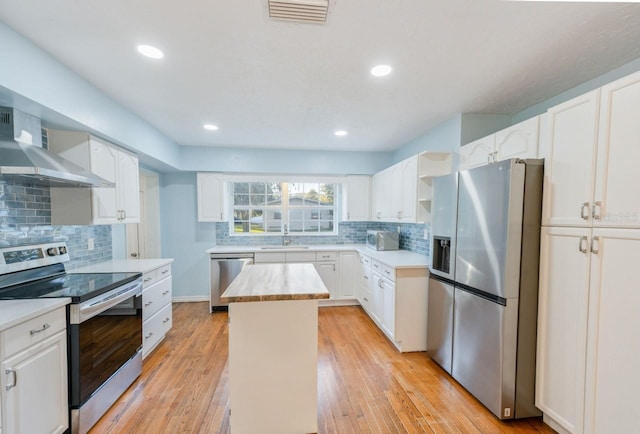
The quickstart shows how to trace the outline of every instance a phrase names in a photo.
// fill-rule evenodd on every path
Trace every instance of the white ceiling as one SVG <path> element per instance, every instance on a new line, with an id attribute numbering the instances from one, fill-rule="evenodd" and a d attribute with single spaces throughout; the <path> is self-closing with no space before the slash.
<path id="1" fill-rule="evenodd" d="M 387 151 L 400 147 L 456 113 L 480 113 L 513 114 L 634 59 L 640 58 L 640 4 L 618 3 L 511 2 L 495 0 L 330 0 L 328 23 L 321 25 L 272 21 L 268 16 L 266 0 L 190 0 L 185 2 L 141 0 L 82 1 L 78 0 L 0 0 L 0 19 L 181 145 L 267 148 Z M 142 58 L 134 49 L 139 42 L 156 45 L 166 53 L 160 62 Z M 368 70 L 377 63 L 390 63 L 395 71 L 381 79 L 370 76 Z M 216 133 L 203 130 L 203 123 L 215 123 L 221 128 Z M 346 129 L 350 135 L 341 138 L 333 136 L 334 129 Z"/>

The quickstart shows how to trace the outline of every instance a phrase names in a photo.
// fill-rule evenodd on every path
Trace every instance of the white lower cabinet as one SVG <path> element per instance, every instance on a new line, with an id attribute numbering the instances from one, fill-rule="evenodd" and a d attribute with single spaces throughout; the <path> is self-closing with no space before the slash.
<path id="1" fill-rule="evenodd" d="M 2 410 L 2 432 L 6 434 L 64 433 L 69 426 L 68 410 L 67 359 L 66 321 L 65 308 L 63 307 L 17 325 L 0 333 L 1 378 L 0 385 L 0 398 Z"/>
<path id="2" fill-rule="evenodd" d="M 143 292 L 142 296 L 143 308 L 143 358 L 147 357 L 152 350 L 157 346 L 171 328 L 172 324 L 172 289 L 171 264 L 143 273 Z"/>
<path id="3" fill-rule="evenodd" d="M 594 228 L 543 228 L 541 248 L 541 280 L 539 306 L 538 345 L 536 405 L 544 412 L 545 421 L 560 432 L 583 433 L 625 433 L 640 432 L 640 418 L 637 414 L 637 392 L 640 387 L 640 377 L 637 372 L 640 361 L 640 347 L 638 343 L 640 293 L 637 289 L 640 273 L 637 260 L 640 255 L 640 230 Z"/>
<path id="4" fill-rule="evenodd" d="M 337 298 L 336 289 L 337 274 L 336 271 L 336 262 L 320 262 L 314 264 L 317 271 L 328 290 L 330 294 L 330 298 L 333 299 Z"/>
<path id="5" fill-rule="evenodd" d="M 397 348 L 400 352 L 421 351 L 426 351 L 427 315 L 427 268 L 394 268 L 372 259 L 365 255 L 360 254 L 360 288 L 358 296 L 361 306 Z"/>
<path id="6" fill-rule="evenodd" d="M 358 262 L 358 254 L 354 251 L 344 251 L 340 252 L 334 251 L 296 250 L 292 251 L 270 252 L 254 252 L 254 263 L 258 264 L 263 263 L 312 263 L 330 293 L 330 300 L 342 303 L 350 303 L 355 302 L 358 285 L 356 269 Z"/>
<path id="7" fill-rule="evenodd" d="M 358 253 L 354 251 L 345 251 L 339 253 L 339 277 L 340 297 L 344 299 L 356 299 L 359 286 L 359 275 L 358 270 L 360 266 L 359 261 Z"/>

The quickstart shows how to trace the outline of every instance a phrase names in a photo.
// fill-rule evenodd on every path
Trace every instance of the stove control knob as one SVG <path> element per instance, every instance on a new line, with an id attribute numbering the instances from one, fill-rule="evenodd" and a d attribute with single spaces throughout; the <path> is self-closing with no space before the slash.
<path id="1" fill-rule="evenodd" d="M 52 247 L 47 249 L 47 255 L 50 256 L 54 256 L 58 255 L 58 249 L 56 247 Z"/>
<path id="2" fill-rule="evenodd" d="M 63 255 L 67 253 L 67 248 L 64 246 L 60 246 L 58 249 L 60 254 Z"/>

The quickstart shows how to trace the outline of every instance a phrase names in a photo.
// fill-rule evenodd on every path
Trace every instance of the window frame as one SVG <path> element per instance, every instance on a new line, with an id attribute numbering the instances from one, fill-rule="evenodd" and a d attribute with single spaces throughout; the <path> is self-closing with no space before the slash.
<path id="1" fill-rule="evenodd" d="M 280 177 L 252 175 L 250 176 L 228 176 L 226 180 L 229 200 L 227 205 L 229 218 L 229 237 L 267 237 L 272 236 L 281 237 L 285 235 L 284 227 L 290 228 L 290 209 L 306 209 L 310 212 L 317 211 L 322 207 L 333 212 L 331 223 L 334 228 L 330 231 L 299 232 L 287 230 L 286 235 L 291 237 L 310 236 L 338 236 L 341 185 L 344 181 L 344 177 L 308 176 Z M 235 232 L 235 210 L 244 208 L 244 206 L 235 206 L 234 183 L 253 183 L 280 183 L 281 201 L 281 206 L 254 206 L 249 204 L 245 207 L 250 211 L 255 208 L 262 209 L 265 215 L 268 209 L 275 210 L 275 213 L 281 213 L 280 226 L 280 232 Z M 315 207 L 295 206 L 289 207 L 289 185 L 294 183 L 333 184 L 333 205 L 329 206 Z M 313 219 L 312 222 L 329 221 L 327 220 Z"/>

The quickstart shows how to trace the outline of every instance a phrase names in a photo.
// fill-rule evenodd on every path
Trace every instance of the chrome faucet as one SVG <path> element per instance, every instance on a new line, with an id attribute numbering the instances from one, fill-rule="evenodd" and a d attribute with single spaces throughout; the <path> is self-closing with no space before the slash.
<path id="1" fill-rule="evenodd" d="M 291 242 L 291 240 L 287 239 L 288 232 L 287 225 L 288 224 L 284 224 L 283 226 L 284 232 L 283 230 L 282 245 L 284 246 L 288 246 Z"/>

